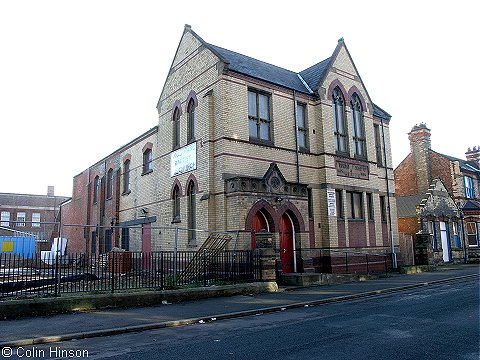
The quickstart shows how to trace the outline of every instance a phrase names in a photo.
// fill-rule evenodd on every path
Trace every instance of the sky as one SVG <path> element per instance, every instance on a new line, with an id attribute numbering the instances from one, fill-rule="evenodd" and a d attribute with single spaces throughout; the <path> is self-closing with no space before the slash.
<path id="1" fill-rule="evenodd" d="M 392 115 L 390 126 L 394 168 L 409 154 L 408 133 L 415 124 L 425 122 L 432 132 L 432 147 L 435 151 L 464 159 L 467 148 L 480 145 L 480 120 L 477 102 L 480 79 L 478 68 L 480 2 L 475 0 L 439 1 L 350 1 L 212 1 L 94 0 L 0 0 L 0 147 L 1 151 L 0 192 L 46 195 L 48 185 L 55 186 L 55 195 L 71 196 L 74 176 L 157 124 L 156 105 L 185 25 L 190 24 L 193 30 L 207 42 L 298 72 L 330 56 L 339 38 L 343 37 L 372 101 Z"/>

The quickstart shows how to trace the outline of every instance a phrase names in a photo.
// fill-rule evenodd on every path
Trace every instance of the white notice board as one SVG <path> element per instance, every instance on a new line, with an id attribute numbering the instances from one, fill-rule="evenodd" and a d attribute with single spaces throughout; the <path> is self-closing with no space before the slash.
<path id="1" fill-rule="evenodd" d="M 328 216 L 332 216 L 336 217 L 337 215 L 336 202 L 336 198 L 335 189 L 327 189 L 327 200 Z"/>

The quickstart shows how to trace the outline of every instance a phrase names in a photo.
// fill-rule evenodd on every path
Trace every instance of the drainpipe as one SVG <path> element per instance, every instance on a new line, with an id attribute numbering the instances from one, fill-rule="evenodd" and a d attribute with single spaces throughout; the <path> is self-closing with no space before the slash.
<path id="1" fill-rule="evenodd" d="M 384 150 L 385 174 L 386 183 L 387 197 L 388 218 L 389 226 L 390 244 L 391 248 L 392 262 L 392 266 L 395 270 L 397 267 L 397 262 L 395 250 L 394 246 L 394 242 L 392 226 L 391 212 L 390 195 L 388 175 L 388 166 L 386 150 L 386 145 L 384 129 L 384 124 L 383 117 L 380 117 L 381 123 L 382 135 L 382 139 Z"/>
<path id="2" fill-rule="evenodd" d="M 296 162 L 297 180 L 297 184 L 301 183 L 300 182 L 300 178 L 299 159 L 298 138 L 298 129 L 297 114 L 296 107 L 297 109 L 296 102 L 296 91 L 292 89 L 293 91 L 293 96 L 294 114 L 295 134 L 296 157 Z"/>
<path id="3" fill-rule="evenodd" d="M 461 230 L 463 246 L 464 263 L 467 263 L 467 256 L 466 239 L 464 221 L 464 217 L 463 212 L 460 213 L 461 223 Z"/>

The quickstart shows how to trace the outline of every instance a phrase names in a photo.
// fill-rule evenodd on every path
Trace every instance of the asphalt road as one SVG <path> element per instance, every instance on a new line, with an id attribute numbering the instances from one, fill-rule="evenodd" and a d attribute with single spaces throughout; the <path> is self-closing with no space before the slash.
<path id="1" fill-rule="evenodd" d="M 12 359 L 25 358 L 49 359 L 56 358 L 121 359 L 318 359 L 435 359 L 478 359 L 480 355 L 479 348 L 479 290 L 478 277 L 467 281 L 453 282 L 427 287 L 422 287 L 393 294 L 272 313 L 194 325 L 106 337 L 95 338 L 12 349 Z"/>

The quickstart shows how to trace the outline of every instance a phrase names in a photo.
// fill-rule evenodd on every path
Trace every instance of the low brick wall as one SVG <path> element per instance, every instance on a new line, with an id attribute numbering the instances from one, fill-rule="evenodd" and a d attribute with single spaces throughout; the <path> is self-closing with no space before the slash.
<path id="1" fill-rule="evenodd" d="M 87 294 L 79 296 L 65 296 L 53 298 L 41 298 L 18 300 L 8 300 L 0 302 L 0 319 L 8 319 L 33 316 L 39 316 L 80 311 L 88 311 L 106 308 L 143 306 L 151 306 L 160 304 L 164 301 L 171 302 L 177 302 L 188 301 L 221 296 L 231 296 L 245 294 L 253 294 L 265 292 L 274 292 L 278 290 L 278 286 L 276 282 L 263 282 L 188 289 L 157 291 L 150 291 L 126 293 L 104 294 L 97 294 L 93 295 Z"/>

